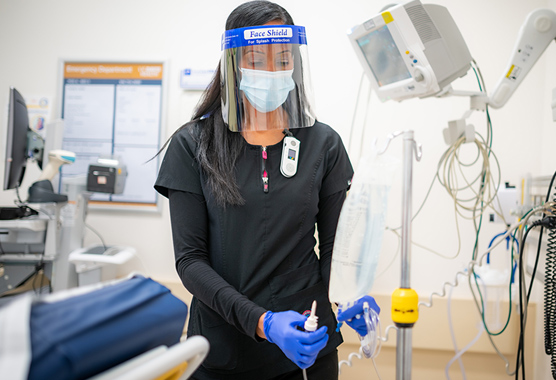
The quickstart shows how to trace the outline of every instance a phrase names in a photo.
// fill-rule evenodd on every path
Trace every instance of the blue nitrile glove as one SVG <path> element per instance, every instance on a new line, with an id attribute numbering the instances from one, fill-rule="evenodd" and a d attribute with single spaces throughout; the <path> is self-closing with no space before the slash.
<path id="1" fill-rule="evenodd" d="M 344 310 L 339 310 L 337 317 L 338 321 L 342 322 L 346 322 L 350 327 L 357 331 L 358 334 L 363 337 L 367 334 L 367 328 L 365 320 L 363 316 L 363 306 L 364 302 L 368 303 L 370 308 L 374 310 L 378 315 L 380 312 L 380 308 L 373 297 L 366 295 L 357 300 L 355 304 L 348 308 Z"/>
<path id="2" fill-rule="evenodd" d="M 310 367 L 315 361 L 319 352 L 326 346 L 328 340 L 327 329 L 326 325 L 313 332 L 300 331 L 296 327 L 303 327 L 307 317 L 293 311 L 278 312 L 274 313 L 268 310 L 264 318 L 263 324 L 265 336 L 269 342 L 277 345 L 289 359 L 302 369 Z"/>

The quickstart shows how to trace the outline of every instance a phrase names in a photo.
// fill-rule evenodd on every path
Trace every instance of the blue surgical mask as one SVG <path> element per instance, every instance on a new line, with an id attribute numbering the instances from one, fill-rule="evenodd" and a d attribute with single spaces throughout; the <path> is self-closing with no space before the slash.
<path id="1" fill-rule="evenodd" d="M 240 84 L 240 90 L 242 90 L 253 107 L 260 112 L 267 113 L 275 110 L 283 104 L 286 100 L 290 91 L 296 87 L 292 75 L 294 70 L 276 71 L 270 71 L 256 70 L 241 68 L 242 76 Z"/>

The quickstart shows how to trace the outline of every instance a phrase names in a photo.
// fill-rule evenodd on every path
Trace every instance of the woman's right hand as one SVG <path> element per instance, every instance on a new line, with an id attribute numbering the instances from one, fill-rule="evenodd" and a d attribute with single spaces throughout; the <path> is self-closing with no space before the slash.
<path id="1" fill-rule="evenodd" d="M 313 332 L 308 332 L 297 329 L 298 325 L 302 329 L 307 318 L 299 313 L 292 311 L 279 312 L 275 313 L 269 311 L 264 314 L 263 325 L 264 334 L 269 342 L 277 345 L 289 359 L 302 369 L 310 367 L 315 361 L 319 352 L 325 347 L 328 341 L 327 329 L 326 325 Z"/>

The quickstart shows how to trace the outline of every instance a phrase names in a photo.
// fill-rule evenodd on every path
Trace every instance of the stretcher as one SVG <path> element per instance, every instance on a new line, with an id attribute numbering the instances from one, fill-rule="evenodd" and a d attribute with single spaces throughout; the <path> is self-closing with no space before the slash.
<path id="1" fill-rule="evenodd" d="M 150 380 L 166 379 L 170 380 L 187 379 L 206 357 L 209 347 L 208 342 L 204 337 L 198 336 L 181 340 L 187 313 L 187 306 L 166 288 L 153 280 L 139 275 L 134 275 L 126 279 L 58 292 L 45 296 L 37 297 L 31 292 L 17 297 L 11 302 L 0 308 L 0 372 L 15 380 L 55 378 L 59 380 L 77 380 L 84 379 L 107 380 L 141 379 Z"/>

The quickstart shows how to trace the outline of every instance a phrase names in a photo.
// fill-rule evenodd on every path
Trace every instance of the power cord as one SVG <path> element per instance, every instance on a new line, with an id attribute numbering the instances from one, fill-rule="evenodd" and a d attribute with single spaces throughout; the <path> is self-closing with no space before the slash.
<path id="1" fill-rule="evenodd" d="M 106 252 L 108 248 L 101 234 L 96 230 L 92 228 L 89 224 L 85 223 L 85 226 L 95 234 L 100 240 L 104 250 L 104 252 Z"/>

